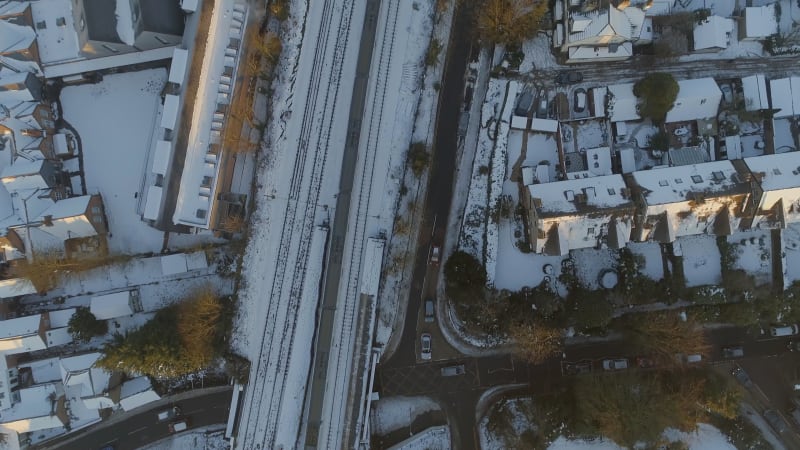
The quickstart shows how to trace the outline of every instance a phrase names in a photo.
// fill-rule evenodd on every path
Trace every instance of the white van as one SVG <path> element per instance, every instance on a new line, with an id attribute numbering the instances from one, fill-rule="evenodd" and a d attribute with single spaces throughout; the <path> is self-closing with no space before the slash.
<path id="1" fill-rule="evenodd" d="M 791 325 L 781 326 L 774 326 L 770 327 L 770 332 L 771 336 L 775 337 L 779 337 L 796 335 L 800 332 L 800 328 L 796 323 Z"/>

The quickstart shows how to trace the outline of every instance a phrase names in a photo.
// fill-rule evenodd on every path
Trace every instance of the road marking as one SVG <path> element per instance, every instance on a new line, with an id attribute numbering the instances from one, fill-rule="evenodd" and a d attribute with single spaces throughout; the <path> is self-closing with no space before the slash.
<path id="1" fill-rule="evenodd" d="M 144 430 L 148 428 L 149 427 L 145 426 L 138 429 L 132 431 L 128 433 L 128 435 L 132 435 L 139 432 Z"/>

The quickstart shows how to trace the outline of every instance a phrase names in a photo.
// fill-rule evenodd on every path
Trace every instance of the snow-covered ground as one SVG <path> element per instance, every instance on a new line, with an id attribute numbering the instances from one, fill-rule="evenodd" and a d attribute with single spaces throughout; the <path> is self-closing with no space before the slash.
<path id="1" fill-rule="evenodd" d="M 373 408 L 371 412 L 371 429 L 373 434 L 379 435 L 383 435 L 410 425 L 417 417 L 427 412 L 440 410 L 439 405 L 428 397 L 389 397 L 373 402 Z"/>
<path id="2" fill-rule="evenodd" d="M 224 430 L 212 429 L 194 429 L 163 439 L 140 449 L 142 450 L 226 450 L 230 448 L 228 441 L 224 438 Z"/>
<path id="3" fill-rule="evenodd" d="M 571 256 L 574 261 L 577 276 L 584 286 L 593 290 L 600 289 L 600 276 L 604 271 L 615 268 L 617 261 L 617 251 L 606 248 L 601 249 L 586 248 L 571 251 Z"/>
<path id="4" fill-rule="evenodd" d="M 482 450 L 498 450 L 508 448 L 509 443 L 523 435 L 527 431 L 533 430 L 528 418 L 536 412 L 530 398 L 516 398 L 505 401 L 499 410 L 495 408 L 480 421 L 478 432 Z M 701 423 L 694 432 L 688 433 L 672 429 L 665 430 L 663 434 L 664 439 L 669 442 L 684 442 L 689 450 L 734 450 L 735 448 L 718 429 L 710 425 Z M 626 450 L 612 441 L 600 438 L 589 440 L 573 440 L 560 436 L 548 446 L 546 450 Z"/>
<path id="5" fill-rule="evenodd" d="M 75 128 L 81 137 L 86 185 L 88 193 L 98 193 L 102 195 L 109 227 L 108 241 L 110 250 L 115 253 L 136 253 L 159 252 L 162 248 L 165 233 L 149 226 L 141 220 L 140 205 L 143 200 L 143 185 L 145 173 L 151 152 L 151 142 L 161 116 L 161 102 L 160 95 L 167 78 L 167 70 L 159 68 L 118 74 L 106 75 L 101 83 L 64 87 L 60 99 L 63 107 L 65 120 Z M 178 237 L 181 245 L 190 246 L 213 240 L 208 233 Z M 80 192 L 80 186 L 72 186 L 76 192 Z"/>
<path id="6" fill-rule="evenodd" d="M 662 279 L 664 275 L 663 261 L 660 244 L 653 242 L 647 242 L 641 243 L 631 242 L 626 245 L 633 254 L 642 256 L 644 265 L 640 266 L 640 274 L 654 280 L 658 280 Z"/>
<path id="7" fill-rule="evenodd" d="M 771 234 L 769 230 L 755 230 L 757 231 L 740 232 L 727 237 L 727 241 L 734 246 L 736 258 L 733 268 L 743 270 L 749 275 L 754 275 L 757 285 L 769 284 L 772 280 L 772 247 Z"/>
<path id="8" fill-rule="evenodd" d="M 698 235 L 694 236 L 688 236 L 676 239 L 683 252 L 683 263 L 686 286 L 691 287 L 707 285 L 717 285 L 721 280 L 721 262 L 719 249 L 717 245 L 715 236 L 707 235 Z"/>

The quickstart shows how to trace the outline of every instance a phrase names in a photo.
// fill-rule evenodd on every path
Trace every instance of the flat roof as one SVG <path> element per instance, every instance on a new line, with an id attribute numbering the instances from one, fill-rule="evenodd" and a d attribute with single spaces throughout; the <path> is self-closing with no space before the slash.
<path id="1" fill-rule="evenodd" d="M 641 189 L 648 205 L 657 205 L 684 202 L 690 200 L 690 193 L 721 194 L 732 193 L 740 189 L 749 189 L 748 184 L 741 181 L 736 176 L 737 172 L 731 161 L 722 160 L 697 164 L 638 171 L 632 174 L 636 183 Z"/>
<path id="2" fill-rule="evenodd" d="M 180 97 L 172 94 L 166 94 L 164 101 L 161 122 L 161 127 L 174 130 L 177 121 L 180 104 Z"/>
<path id="3" fill-rule="evenodd" d="M 49 65 L 45 65 L 43 69 L 46 78 L 54 78 L 119 67 L 155 61 L 170 59 L 172 55 L 175 46 L 169 46 L 149 50 L 132 52 L 104 57 L 88 59 L 81 59 L 73 61 Z"/>
<path id="4" fill-rule="evenodd" d="M 123 291 L 104 295 L 92 297 L 90 310 L 98 320 L 105 320 L 130 315 L 134 313 L 130 305 L 130 291 Z"/>
<path id="5" fill-rule="evenodd" d="M 800 77 L 792 76 L 792 77 L 770 80 L 770 86 L 772 106 L 772 110 L 778 110 L 773 114 L 773 119 L 788 117 L 796 115 L 800 115 Z"/>
<path id="6" fill-rule="evenodd" d="M 608 86 L 608 102 L 607 113 L 609 118 L 612 122 L 637 120 L 642 119 L 638 113 L 638 99 L 633 92 L 634 83 L 626 83 Z"/>
<path id="7" fill-rule="evenodd" d="M 755 174 L 761 174 L 760 179 L 760 186 L 766 191 L 794 188 L 800 187 L 800 152 L 785 153 L 759 156 L 755 157 L 745 158 L 744 161 L 748 168 Z"/>
<path id="8" fill-rule="evenodd" d="M 167 173 L 171 155 L 172 147 L 171 141 L 157 140 L 152 166 L 153 173 L 164 175 Z"/>
<path id="9" fill-rule="evenodd" d="M 604 176 L 575 179 L 525 186 L 529 191 L 531 198 L 538 200 L 537 211 L 545 213 L 576 213 L 587 208 L 611 208 L 632 204 L 630 199 L 623 195 L 626 189 L 625 181 L 621 175 L 615 174 Z M 585 202 L 581 203 L 577 197 L 581 195 L 585 196 Z"/>
<path id="10" fill-rule="evenodd" d="M 39 0 L 30 3 L 32 16 L 34 24 L 45 23 L 44 27 L 35 26 L 39 56 L 43 66 L 81 59 L 79 39 L 74 25 L 71 0 Z"/>
<path id="11" fill-rule="evenodd" d="M 678 95 L 672 107 L 668 112 L 665 121 L 666 123 L 670 123 L 716 117 L 719 105 L 722 98 L 722 93 L 714 78 L 706 77 L 708 78 L 691 79 L 678 81 L 679 89 Z"/>
<path id="12" fill-rule="evenodd" d="M 188 50 L 175 47 L 169 72 L 168 81 L 180 85 L 183 83 L 185 76 L 188 60 Z"/>
<path id="13" fill-rule="evenodd" d="M 147 194 L 143 216 L 147 220 L 157 220 L 161 207 L 161 203 L 163 196 L 163 191 L 162 187 L 156 186 L 150 186 Z"/>
<path id="14" fill-rule="evenodd" d="M 37 290 L 29 280 L 24 278 L 10 278 L 12 279 L 0 280 L 0 298 L 4 299 L 7 298 L 18 296 L 33 294 L 37 292 Z"/>
<path id="15" fill-rule="evenodd" d="M 754 111 L 764 109 L 769 109 L 769 101 L 765 77 L 763 74 L 759 74 L 741 78 L 746 111 Z"/>
<path id="16" fill-rule="evenodd" d="M 42 317 L 40 313 L 35 315 L 21 317 L 0 321 L 0 339 L 5 339 L 23 336 L 26 336 L 38 333 Z"/>

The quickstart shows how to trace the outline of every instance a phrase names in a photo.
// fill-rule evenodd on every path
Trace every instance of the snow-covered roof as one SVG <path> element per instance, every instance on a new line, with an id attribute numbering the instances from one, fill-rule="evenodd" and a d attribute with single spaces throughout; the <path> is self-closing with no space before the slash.
<path id="1" fill-rule="evenodd" d="M 0 16 L 10 16 L 22 14 L 26 10 L 29 5 L 29 2 L 12 1 L 6 0 L 4 1 L 0 1 Z"/>
<path id="2" fill-rule="evenodd" d="M 0 104 L 7 105 L 11 105 L 20 102 L 29 102 L 35 100 L 33 94 L 28 88 L 26 84 L 26 79 L 32 75 L 28 72 L 11 72 L 13 73 L 3 75 L 0 79 L 0 86 L 4 87 L 0 91 Z"/>
<path id="3" fill-rule="evenodd" d="M 622 176 L 616 174 L 605 176 L 567 180 L 541 184 L 535 184 L 527 186 L 530 196 L 533 200 L 539 215 L 562 215 L 608 208 L 627 207 L 633 204 L 626 194 L 627 190 Z"/>
<path id="4" fill-rule="evenodd" d="M 612 175 L 611 152 L 609 147 L 600 147 L 598 148 L 594 148 L 586 149 L 587 171 L 594 176 Z"/>
<path id="5" fill-rule="evenodd" d="M 5 339 L 23 336 L 27 336 L 38 333 L 42 318 L 41 314 L 21 317 L 0 321 L 0 339 Z"/>
<path id="6" fill-rule="evenodd" d="M 730 161 L 722 160 L 700 164 L 669 167 L 633 172 L 633 177 L 637 185 L 641 188 L 643 196 L 648 206 L 687 202 L 695 194 L 702 194 L 706 197 L 724 196 L 749 190 L 749 185 L 740 179 L 734 166 Z"/>
<path id="7" fill-rule="evenodd" d="M 135 312 L 132 308 L 130 302 L 130 291 L 124 291 L 115 293 L 92 297 L 90 309 L 97 319 L 104 320 L 131 315 Z"/>
<path id="8" fill-rule="evenodd" d="M 184 11 L 189 12 L 194 12 L 197 10 L 198 4 L 198 0 L 181 0 L 181 7 Z"/>
<path id="9" fill-rule="evenodd" d="M 89 59 L 80 59 L 72 61 L 62 62 L 46 65 L 43 70 L 46 78 L 54 78 L 113 68 L 169 59 L 175 46 L 169 46 L 141 51 L 137 51 L 109 56 Z"/>
<path id="10" fill-rule="evenodd" d="M 734 23 L 732 19 L 713 15 L 695 27 L 693 32 L 694 40 L 694 49 L 696 50 L 715 49 L 713 48 L 723 49 L 727 48 L 730 43 L 730 38 L 734 27 Z"/>
<path id="11" fill-rule="evenodd" d="M 76 308 L 70 308 L 66 309 L 58 310 L 53 310 L 49 311 L 49 315 L 50 325 L 51 328 L 58 328 L 67 327 L 70 320 L 76 311 Z"/>
<path id="12" fill-rule="evenodd" d="M 68 239 L 88 237 L 98 235 L 97 230 L 89 219 L 85 215 L 91 196 L 86 194 L 86 196 L 76 197 L 60 200 L 52 206 L 41 213 L 41 215 L 35 220 L 43 223 L 38 230 L 53 236 L 63 242 Z M 46 220 L 49 216 L 50 220 Z"/>
<path id="13" fill-rule="evenodd" d="M 162 274 L 165 275 L 170 275 L 188 272 L 186 271 L 197 270 L 207 268 L 207 260 L 204 252 L 198 251 L 199 252 L 187 253 L 178 253 L 170 255 L 161 256 Z"/>
<path id="14" fill-rule="evenodd" d="M 4 299 L 12 297 L 33 294 L 37 292 L 31 281 L 25 278 L 12 278 L 10 279 L 0 280 L 0 299 Z"/>
<path id="15" fill-rule="evenodd" d="M 31 27 L 14 24 L 4 20 L 0 20 L 0 53 L 12 53 L 27 50 L 36 38 L 36 34 Z"/>
<path id="16" fill-rule="evenodd" d="M 72 334 L 69 331 L 68 327 L 63 327 L 61 328 L 57 328 L 46 331 L 45 335 L 47 347 L 52 347 L 69 344 L 73 342 Z"/>
<path id="17" fill-rule="evenodd" d="M 20 401 L 14 404 L 11 408 L 0 415 L 0 429 L 12 430 L 21 433 L 37 431 L 52 428 L 60 428 L 65 424 L 56 412 L 55 400 L 63 394 L 63 386 L 59 383 L 47 383 L 49 384 L 36 385 L 18 390 Z"/>
<path id="18" fill-rule="evenodd" d="M 44 189 L 48 187 L 47 183 L 43 179 L 39 174 L 46 160 L 26 161 L 17 160 L 14 164 L 6 167 L 0 173 L 0 180 L 10 192 L 26 190 L 27 189 Z"/>
<path id="19" fill-rule="evenodd" d="M 174 130 L 177 120 L 180 103 L 180 96 L 169 94 L 165 96 L 161 123 L 161 127 Z"/>
<path id="20" fill-rule="evenodd" d="M 527 117 L 523 116 L 513 115 L 511 119 L 511 122 L 510 127 L 514 129 L 526 129 L 527 125 Z"/>
<path id="21" fill-rule="evenodd" d="M 595 117 L 605 117 L 606 115 L 605 104 L 608 93 L 608 87 L 596 87 L 589 90 L 592 96 L 592 115 Z"/>
<path id="22" fill-rule="evenodd" d="M 68 0 L 38 0 L 31 3 L 31 11 L 34 23 L 38 24 L 43 22 L 45 26 L 36 29 L 37 41 L 40 59 L 43 65 L 47 65 L 81 58 L 78 35 L 74 24 L 72 8 L 72 2 Z"/>
<path id="23" fill-rule="evenodd" d="M 168 141 L 158 140 L 156 144 L 155 152 L 152 165 L 152 169 L 153 173 L 159 174 L 163 175 L 167 173 L 171 154 L 171 143 Z"/>
<path id="24" fill-rule="evenodd" d="M 160 211 L 163 192 L 162 187 L 156 186 L 150 186 L 148 190 L 143 214 L 143 218 L 147 220 L 157 220 Z"/>
<path id="25" fill-rule="evenodd" d="M 140 406 L 159 400 L 160 396 L 153 390 L 150 381 L 147 377 L 143 376 L 124 382 L 121 387 L 120 398 L 120 404 L 125 411 L 129 411 Z"/>
<path id="26" fill-rule="evenodd" d="M 619 150 L 620 155 L 621 169 L 624 174 L 631 173 L 636 171 L 635 153 L 634 148 L 626 147 Z"/>
<path id="27" fill-rule="evenodd" d="M 763 74 L 759 74 L 741 78 L 742 87 L 745 104 L 744 105 L 746 111 L 755 111 L 770 108 L 765 77 Z"/>
<path id="28" fill-rule="evenodd" d="M 792 76 L 792 77 L 770 80 L 770 86 L 772 109 L 775 110 L 773 117 L 774 119 L 800 115 L 800 77 Z"/>
<path id="29" fill-rule="evenodd" d="M 61 377 L 64 386 L 75 386 L 79 388 L 79 394 L 81 398 L 101 395 L 108 387 L 111 374 L 105 370 L 95 366 L 96 361 L 102 356 L 99 352 L 94 352 L 85 354 L 63 358 L 59 360 Z"/>
<path id="30" fill-rule="evenodd" d="M 679 90 L 677 97 L 672 108 L 667 114 L 665 122 L 670 123 L 715 117 L 722 97 L 722 93 L 714 78 L 705 78 L 682 80 L 678 82 Z"/>
<path id="31" fill-rule="evenodd" d="M 724 138 L 727 155 L 727 160 L 741 159 L 743 151 L 742 147 L 741 138 L 739 135 L 735 135 L 731 136 L 727 136 Z"/>
<path id="32" fill-rule="evenodd" d="M 633 45 L 629 42 L 625 42 L 611 46 L 582 45 L 570 47 L 568 54 L 570 60 L 577 61 L 581 60 L 586 61 L 596 60 L 627 59 L 633 55 Z"/>
<path id="33" fill-rule="evenodd" d="M 770 191 L 800 187 L 800 152 L 784 153 L 745 158 L 744 162 L 753 174 L 757 175 L 757 179 L 760 179 L 761 188 L 765 191 Z"/>
<path id="34" fill-rule="evenodd" d="M 82 215 L 85 213 L 92 198 L 91 194 L 82 196 L 63 199 L 58 201 L 44 212 L 39 219 L 40 221 L 45 216 L 50 216 L 54 219 L 68 218 Z"/>
<path id="35" fill-rule="evenodd" d="M 12 406 L 10 381 L 8 360 L 6 355 L 0 354 L 0 395 L 0 411 L 5 410 Z M 0 418 L 2 418 L 2 412 L 0 412 Z"/>
<path id="36" fill-rule="evenodd" d="M 778 25 L 776 17 L 775 3 L 772 4 L 745 8 L 745 37 L 753 39 L 763 39 L 778 32 Z"/>
<path id="37" fill-rule="evenodd" d="M 168 81 L 179 85 L 183 83 L 188 61 L 188 50 L 179 48 L 174 48 L 168 79 Z"/>
<path id="38" fill-rule="evenodd" d="M 538 118 L 532 118 L 532 124 L 531 129 L 535 131 L 554 133 L 557 131 L 559 123 L 557 120 Z"/>
<path id="39" fill-rule="evenodd" d="M 608 103 L 607 112 L 611 122 L 629 121 L 642 119 L 638 113 L 638 106 L 639 100 L 633 93 L 634 83 L 626 83 L 608 86 Z"/>

